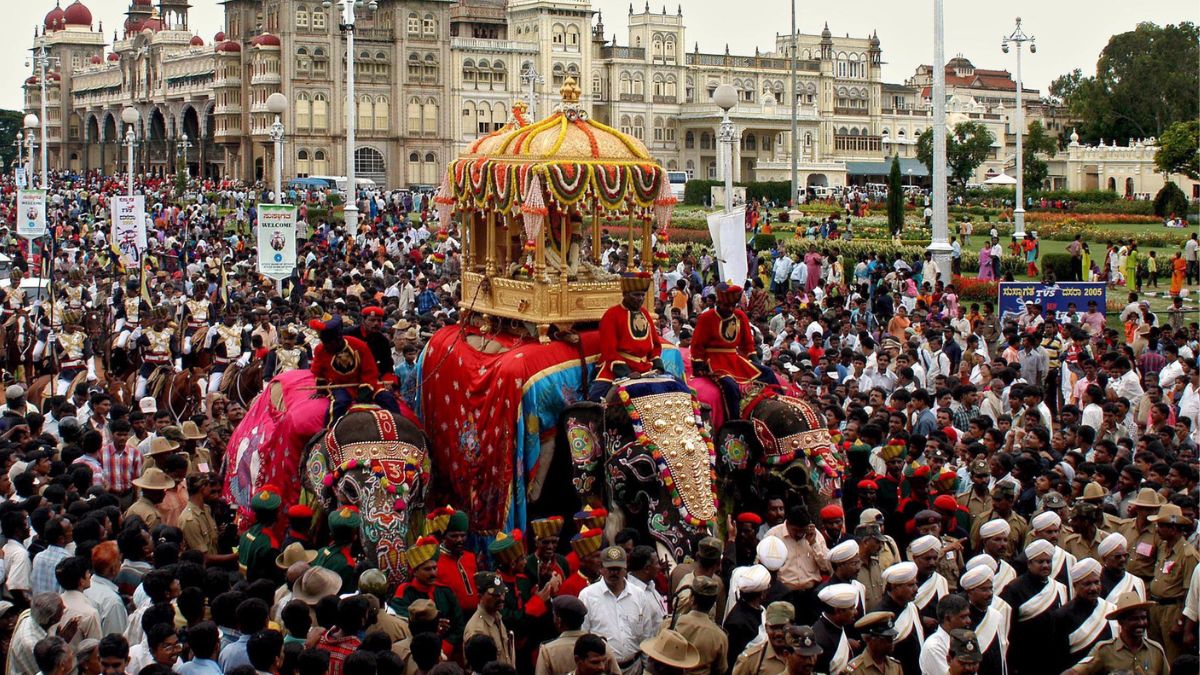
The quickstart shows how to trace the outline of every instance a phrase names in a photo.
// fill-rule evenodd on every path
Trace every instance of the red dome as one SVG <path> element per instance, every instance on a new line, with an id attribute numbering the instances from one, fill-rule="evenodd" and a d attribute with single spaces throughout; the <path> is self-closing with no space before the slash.
<path id="1" fill-rule="evenodd" d="M 226 41 L 217 45 L 215 49 L 218 52 L 237 53 L 241 51 L 241 46 L 235 41 Z"/>
<path id="2" fill-rule="evenodd" d="M 151 17 L 143 22 L 142 22 L 138 29 L 142 31 L 149 30 L 157 32 L 164 29 L 164 24 L 161 19 Z"/>
<path id="3" fill-rule="evenodd" d="M 197 35 L 192 37 L 190 43 L 191 46 L 204 46 L 204 41 L 201 37 Z"/>
<path id="4" fill-rule="evenodd" d="M 214 37 L 214 42 L 218 42 L 217 43 L 225 41 L 227 35 L 222 31 L 217 33 Z"/>
<path id="5" fill-rule="evenodd" d="M 106 59 L 110 62 L 116 62 L 120 60 L 120 56 L 116 53 L 109 53 Z"/>
<path id="6" fill-rule="evenodd" d="M 84 26 L 91 27 L 93 18 L 89 9 L 78 0 L 77 0 L 64 11 L 65 24 L 69 25 Z"/>
<path id="7" fill-rule="evenodd" d="M 280 39 L 276 36 L 268 33 L 264 33 L 254 38 L 251 42 L 252 45 L 263 47 L 273 46 L 278 48 L 281 44 Z"/>
<path id="8" fill-rule="evenodd" d="M 90 59 L 90 64 L 103 64 L 103 58 L 98 55 L 93 55 Z"/>
<path id="9" fill-rule="evenodd" d="M 153 3 L 153 0 L 133 0 L 133 5 L 136 6 L 148 7 L 152 7 Z"/>
<path id="10" fill-rule="evenodd" d="M 57 6 L 44 17 L 44 27 L 48 30 L 54 31 L 62 28 L 65 22 L 65 11 L 59 6 Z"/>

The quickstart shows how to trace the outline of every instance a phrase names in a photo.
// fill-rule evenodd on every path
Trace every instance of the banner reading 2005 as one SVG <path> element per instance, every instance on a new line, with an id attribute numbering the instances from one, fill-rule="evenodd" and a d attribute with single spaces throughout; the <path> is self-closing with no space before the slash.
<path id="1" fill-rule="evenodd" d="M 275 279 L 284 279 L 291 276 L 296 264 L 296 208 L 291 205 L 264 204 L 259 206 L 258 217 L 257 247 L 258 255 L 258 271 L 265 276 Z"/>
<path id="2" fill-rule="evenodd" d="M 123 262 L 126 266 L 140 264 L 142 254 L 147 248 L 147 237 L 145 225 L 145 198 L 141 195 L 130 196 L 126 195 L 117 195 L 112 197 L 111 215 L 112 225 L 112 241 L 120 251 Z"/>
<path id="3" fill-rule="evenodd" d="M 1002 321 L 1016 318 L 1025 311 L 1025 303 L 1030 302 L 1042 305 L 1043 316 L 1054 314 L 1061 320 L 1068 310 L 1068 305 L 1074 303 L 1077 312 L 1081 315 L 1087 311 L 1089 301 L 1096 301 L 1099 311 L 1104 312 L 1106 305 L 1106 285 L 1102 282 L 1061 282 L 1054 285 L 1048 285 L 1037 282 L 1003 282 L 999 283 L 998 312 Z"/>
<path id="4" fill-rule="evenodd" d="M 47 227 L 46 222 L 46 192 L 42 190 L 20 190 L 18 194 L 17 211 L 17 236 L 28 239 L 36 239 L 45 235 Z"/>

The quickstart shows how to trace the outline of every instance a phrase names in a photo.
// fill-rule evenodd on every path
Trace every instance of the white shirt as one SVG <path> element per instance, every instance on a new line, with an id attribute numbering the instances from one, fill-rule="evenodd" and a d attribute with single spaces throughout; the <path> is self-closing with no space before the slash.
<path id="1" fill-rule="evenodd" d="M 603 636 L 607 641 L 618 663 L 627 663 L 640 654 L 640 643 L 656 635 L 661 619 L 657 609 L 653 607 L 649 596 L 628 583 L 619 595 L 613 595 L 604 580 L 599 580 L 581 591 L 579 597 L 588 610 L 582 627 L 583 631 Z"/>
<path id="2" fill-rule="evenodd" d="M 662 617 L 667 617 L 666 601 L 652 584 L 645 583 L 632 575 L 627 575 L 627 583 L 636 588 L 640 588 L 644 592 L 649 595 L 651 602 L 658 607 Z"/>
<path id="3" fill-rule="evenodd" d="M 1095 403 L 1089 403 L 1082 411 L 1080 424 L 1084 426 L 1089 426 L 1098 431 L 1103 420 L 1103 411 L 1101 406 Z"/>
<path id="4" fill-rule="evenodd" d="M 1131 410 L 1136 408 L 1141 398 L 1144 394 L 1144 390 L 1138 379 L 1137 373 L 1131 369 L 1115 380 L 1111 382 L 1109 386 L 1115 393 L 1118 398 L 1124 397 L 1129 401 Z"/>
<path id="5" fill-rule="evenodd" d="M 1165 390 L 1173 384 L 1177 378 L 1183 376 L 1183 369 L 1181 363 L 1177 357 L 1176 360 L 1167 364 L 1159 373 L 1159 379 L 1158 377 L 1159 386 Z"/>
<path id="6" fill-rule="evenodd" d="M 100 639 L 105 634 L 101 633 L 99 615 L 96 608 L 90 600 L 83 592 L 64 590 L 61 595 L 65 608 L 62 620 L 63 624 L 78 616 L 79 622 L 75 642 L 79 639 Z"/>
<path id="7" fill-rule="evenodd" d="M 5 586 L 9 591 L 22 590 L 28 593 L 31 589 L 30 573 L 31 569 L 31 561 L 27 550 L 19 541 L 9 540 L 3 545 L 3 549 L 8 570 Z"/>
<path id="8" fill-rule="evenodd" d="M 940 625 L 934 634 L 926 638 L 922 646 L 919 658 L 919 664 L 922 675 L 945 675 L 949 672 L 948 659 L 950 636 Z"/>
<path id="9" fill-rule="evenodd" d="M 128 623 L 128 613 L 115 584 L 111 581 L 97 574 L 93 574 L 90 587 L 83 592 L 96 608 L 99 616 L 101 635 L 106 635 L 112 633 L 123 634 Z"/>

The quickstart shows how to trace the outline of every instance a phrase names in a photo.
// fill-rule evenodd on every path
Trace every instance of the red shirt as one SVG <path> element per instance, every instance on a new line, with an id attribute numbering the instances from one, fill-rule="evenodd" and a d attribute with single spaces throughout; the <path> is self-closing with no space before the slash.
<path id="1" fill-rule="evenodd" d="M 661 339 L 649 314 L 644 307 L 634 312 L 621 305 L 617 305 L 608 309 L 603 316 L 599 325 L 600 350 L 601 364 L 596 380 L 611 381 L 614 376 L 611 370 L 616 363 L 623 363 L 636 373 L 645 373 L 651 369 L 653 360 L 660 357 L 662 344 Z"/>
<path id="2" fill-rule="evenodd" d="M 368 346 L 362 340 L 348 336 L 343 338 L 345 343 L 343 353 L 348 351 L 353 361 L 349 370 L 333 368 L 333 355 L 326 351 L 324 344 L 320 344 L 315 348 L 310 368 L 316 377 L 325 380 L 334 385 L 352 385 L 365 384 L 378 389 L 379 373 L 375 359 Z"/>
<path id="3" fill-rule="evenodd" d="M 706 362 L 714 377 L 729 376 L 743 382 L 755 379 L 761 372 L 745 356 L 755 352 L 755 344 L 747 315 L 741 309 L 735 309 L 729 318 L 723 319 L 714 308 L 701 313 L 697 321 L 690 347 L 693 361 Z"/>
<path id="4" fill-rule="evenodd" d="M 474 579 L 477 569 L 477 563 L 474 554 L 464 551 L 456 561 L 443 549 L 437 560 L 437 582 L 450 588 L 454 593 L 465 617 L 473 613 L 478 604 L 479 598 Z"/>
<path id="5" fill-rule="evenodd" d="M 558 596 L 566 595 L 578 597 L 581 591 L 593 582 L 580 572 L 577 571 L 568 577 L 559 587 Z"/>
<path id="6" fill-rule="evenodd" d="M 343 675 L 344 662 L 348 655 L 358 650 L 361 645 L 361 640 L 356 636 L 331 636 L 337 628 L 331 628 L 322 635 L 315 648 L 329 653 L 330 657 L 327 675 Z"/>

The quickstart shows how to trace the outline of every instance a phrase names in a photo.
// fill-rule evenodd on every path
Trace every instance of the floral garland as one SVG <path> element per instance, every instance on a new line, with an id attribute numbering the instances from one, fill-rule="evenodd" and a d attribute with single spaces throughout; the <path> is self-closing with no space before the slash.
<path id="1" fill-rule="evenodd" d="M 407 461 L 404 465 L 404 481 L 398 485 L 388 478 L 382 464 L 372 461 L 369 466 L 364 466 L 378 479 L 380 487 L 396 498 L 393 505 L 395 511 L 402 512 L 406 509 L 411 490 L 410 483 L 415 483 L 425 473 L 425 469 Z M 324 486 L 332 488 L 335 482 L 348 471 L 357 469 L 366 464 L 356 459 L 349 459 L 334 467 L 322 478 Z"/>
<path id="2" fill-rule="evenodd" d="M 560 164 L 551 164 L 546 167 L 546 186 L 558 203 L 564 206 L 570 206 L 577 202 L 584 196 L 592 182 L 592 166 L 585 164 L 564 163 Z"/>
<path id="3" fill-rule="evenodd" d="M 690 527 L 703 528 L 709 525 L 709 521 L 702 520 L 691 514 L 684 503 L 666 460 L 657 445 L 651 441 L 645 430 L 642 419 L 627 391 L 622 387 L 617 387 L 618 396 L 631 421 L 637 443 L 643 446 L 652 456 L 664 484 L 670 492 L 672 505 L 679 509 L 682 518 Z M 717 477 L 715 468 L 716 458 L 715 449 L 710 436 L 702 421 L 701 411 L 696 396 L 691 396 L 694 421 L 708 451 L 710 474 L 710 487 L 714 506 L 719 512 L 719 506 L 716 488 Z"/>
<path id="4" fill-rule="evenodd" d="M 585 199 L 593 200 L 606 211 L 617 211 L 632 207 L 651 209 L 658 224 L 669 223 L 675 199 L 670 193 L 665 171 L 656 165 L 608 163 L 597 161 L 529 163 L 504 161 L 486 157 L 460 159 L 453 162 L 448 173 L 447 195 L 463 207 L 487 208 L 502 212 L 517 213 L 533 189 L 533 174 L 538 174 L 548 198 L 561 207 L 571 206 Z"/>
<path id="5" fill-rule="evenodd" d="M 626 172 L 623 167 L 615 165 L 598 165 L 593 172 L 593 182 L 595 186 L 595 195 L 604 207 L 611 210 L 618 209 L 623 204 L 626 180 Z"/>

